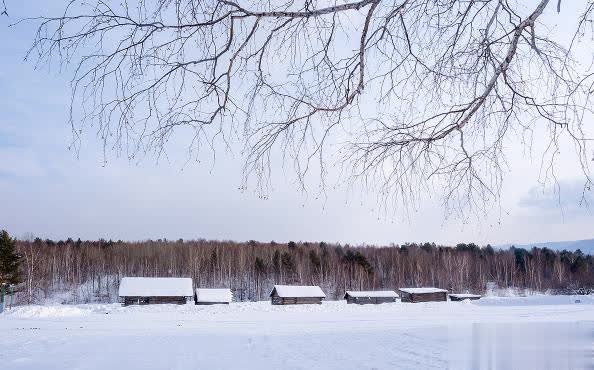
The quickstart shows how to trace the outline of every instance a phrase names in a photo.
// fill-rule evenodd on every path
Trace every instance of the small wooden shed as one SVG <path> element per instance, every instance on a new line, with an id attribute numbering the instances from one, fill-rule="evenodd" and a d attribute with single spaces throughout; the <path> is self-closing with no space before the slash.
<path id="1" fill-rule="evenodd" d="M 346 291 L 344 297 L 348 304 L 373 304 L 390 303 L 395 302 L 399 295 L 394 291 Z"/>
<path id="2" fill-rule="evenodd" d="M 402 302 L 408 302 L 415 303 L 419 302 L 442 301 L 447 301 L 447 290 L 431 287 L 423 287 L 421 288 L 400 288 L 399 291 Z"/>
<path id="3" fill-rule="evenodd" d="M 193 298 L 192 278 L 170 278 L 138 277 L 123 277 L 120 283 L 119 290 L 119 297 L 124 306 L 133 305 L 162 304 L 185 304 Z"/>
<path id="4" fill-rule="evenodd" d="M 194 298 L 196 306 L 197 305 L 227 304 L 231 302 L 233 297 L 230 289 L 225 289 L 199 288 L 195 290 Z"/>
<path id="5" fill-rule="evenodd" d="M 453 301 L 473 300 L 477 300 L 481 298 L 481 295 L 471 294 L 464 293 L 461 293 L 457 294 L 449 294 L 450 300 Z"/>
<path id="6" fill-rule="evenodd" d="M 280 285 L 274 285 L 274 286 L 270 294 L 271 302 L 274 305 L 310 304 L 321 304 L 323 300 L 326 296 L 319 286 L 302 286 Z"/>

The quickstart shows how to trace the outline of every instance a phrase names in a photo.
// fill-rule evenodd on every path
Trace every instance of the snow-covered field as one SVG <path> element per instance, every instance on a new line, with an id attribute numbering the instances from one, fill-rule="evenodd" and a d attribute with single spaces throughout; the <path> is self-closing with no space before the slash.
<path id="1" fill-rule="evenodd" d="M 396 303 L 373 306 L 348 305 L 343 301 L 311 306 L 271 306 L 269 302 L 236 303 L 226 306 L 150 306 L 122 307 L 118 304 L 31 306 L 18 307 L 0 315 L 0 369 L 7 369 L 259 369 L 424 369 L 428 368 L 473 369 L 594 369 L 594 296 L 533 296 L 529 297 L 489 297 L 473 302 Z"/>

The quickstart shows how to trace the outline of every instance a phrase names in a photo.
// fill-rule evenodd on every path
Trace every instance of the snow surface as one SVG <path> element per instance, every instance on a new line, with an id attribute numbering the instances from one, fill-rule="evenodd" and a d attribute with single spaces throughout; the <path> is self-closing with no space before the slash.
<path id="1" fill-rule="evenodd" d="M 411 294 L 417 294 L 430 293 L 447 292 L 447 290 L 431 287 L 423 287 L 421 288 L 401 288 L 398 290 Z"/>
<path id="2" fill-rule="evenodd" d="M 353 297 L 360 298 L 371 297 L 375 298 L 376 297 L 387 297 L 398 298 L 398 294 L 394 291 L 345 291 L 345 297 L 347 294 Z"/>
<path id="3" fill-rule="evenodd" d="M 428 369 L 513 369 L 584 369 L 593 367 L 594 296 L 534 296 L 530 297 L 485 297 L 478 301 L 410 303 L 397 302 L 380 305 L 349 305 L 344 301 L 331 301 L 318 305 L 272 306 L 269 301 L 208 306 L 182 305 L 123 306 L 118 304 L 27 306 L 16 307 L 0 315 L 0 361 L 2 369 L 21 370 L 51 370 L 76 369 L 95 370 L 128 369 L 255 369 Z"/>
<path id="4" fill-rule="evenodd" d="M 119 292 L 119 296 L 123 297 L 127 296 L 136 297 L 162 296 L 169 297 L 177 296 L 192 297 L 193 295 L 192 278 L 165 278 L 143 277 L 123 277 L 120 283 Z"/>
<path id="5" fill-rule="evenodd" d="M 232 300 L 232 293 L 230 289 L 215 289 L 198 288 L 196 291 L 197 302 L 208 303 L 230 303 Z"/>
<path id="6" fill-rule="evenodd" d="M 278 296 L 283 298 L 304 297 L 308 297 L 325 298 L 326 296 L 319 286 L 305 286 L 283 285 L 274 285 L 274 287 L 270 294 L 270 296 L 275 289 L 278 295 Z"/>

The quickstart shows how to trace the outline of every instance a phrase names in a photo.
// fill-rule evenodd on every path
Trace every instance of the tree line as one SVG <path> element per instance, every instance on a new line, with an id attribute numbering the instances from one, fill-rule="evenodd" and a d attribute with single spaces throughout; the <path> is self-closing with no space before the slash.
<path id="1" fill-rule="evenodd" d="M 106 240 L 86 241 L 69 239 L 57 241 L 46 239 L 11 240 L 19 260 L 16 303 L 31 303 L 53 301 L 72 303 L 117 301 L 117 287 L 122 276 L 192 277 L 198 287 L 230 287 L 236 300 L 249 301 L 266 299 L 273 284 L 320 285 L 330 299 L 340 299 L 345 290 L 395 289 L 407 286 L 435 286 L 455 292 L 468 292 L 484 293 L 489 281 L 501 288 L 524 288 L 536 291 L 551 291 L 555 293 L 591 292 L 594 287 L 594 258 L 579 251 L 557 251 L 546 248 L 525 249 L 512 247 L 504 250 L 472 243 L 447 246 L 430 243 L 410 243 L 387 246 L 354 246 L 320 242 L 293 242 L 285 243 L 248 241 L 243 242 L 207 240 L 173 241 L 163 239 L 132 242 Z"/>

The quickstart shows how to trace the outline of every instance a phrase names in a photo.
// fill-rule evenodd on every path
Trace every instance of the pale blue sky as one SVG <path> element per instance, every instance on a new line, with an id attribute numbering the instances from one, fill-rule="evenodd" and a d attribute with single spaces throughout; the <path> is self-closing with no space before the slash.
<path id="1" fill-rule="evenodd" d="M 72 135 L 67 121 L 69 94 L 68 75 L 45 69 L 35 71 L 32 64 L 22 61 L 32 39 L 33 26 L 25 24 L 9 29 L 6 25 L 22 16 L 45 13 L 46 2 L 32 1 L 27 5 L 12 1 L 9 8 L 11 19 L 0 18 L 0 190 L 0 226 L 17 236 L 29 233 L 45 238 L 104 238 L 136 240 L 150 238 L 193 238 L 276 241 L 300 240 L 380 244 L 414 241 L 500 243 L 593 238 L 593 211 L 578 206 L 582 180 L 569 150 L 561 155 L 558 173 L 562 187 L 560 208 L 555 194 L 543 190 L 538 181 L 540 158 L 531 158 L 518 147 L 509 147 L 510 171 L 506 173 L 501 210 L 496 206 L 488 217 L 464 222 L 456 218 L 444 221 L 443 210 L 438 201 L 427 199 L 406 216 L 399 210 L 389 217 L 378 210 L 374 195 L 356 188 L 349 191 L 344 187 L 329 191 L 327 199 L 321 200 L 301 192 L 292 175 L 280 168 L 273 175 L 273 187 L 267 200 L 261 200 L 254 191 L 240 192 L 242 159 L 238 154 L 230 155 L 220 151 L 214 167 L 208 162 L 185 165 L 183 158 L 173 153 L 170 161 L 156 161 L 150 157 L 133 164 L 108 152 L 108 163 L 104 167 L 102 147 L 91 131 L 84 137 L 79 159 L 68 148 Z"/>

